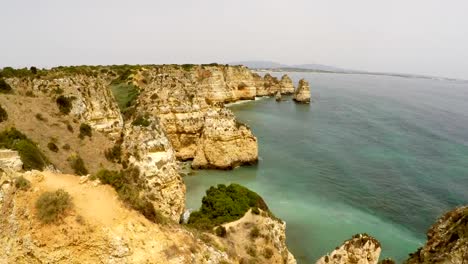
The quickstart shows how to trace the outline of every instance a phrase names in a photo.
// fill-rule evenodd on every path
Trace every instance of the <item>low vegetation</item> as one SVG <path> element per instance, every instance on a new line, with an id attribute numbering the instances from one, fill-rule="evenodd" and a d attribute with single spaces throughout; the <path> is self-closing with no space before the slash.
<path id="1" fill-rule="evenodd" d="M 25 170 L 29 170 L 33 169 L 42 170 L 49 162 L 47 158 L 39 149 L 36 144 L 29 139 L 22 133 L 14 128 L 11 128 L 0 133 L 0 148 L 5 148 L 10 149 L 17 150 L 23 163 L 23 167 Z"/>
<path id="2" fill-rule="evenodd" d="M 135 85 L 126 83 L 126 80 L 121 80 L 119 79 L 124 77 L 120 77 L 118 80 L 113 82 L 110 87 L 115 99 L 116 100 L 121 112 L 124 113 L 128 110 L 128 108 L 132 106 L 137 98 L 138 98 L 139 92 L 138 88 Z"/>
<path id="3" fill-rule="evenodd" d="M 67 115 L 69 114 L 72 108 L 72 101 L 76 98 L 74 97 L 70 97 L 62 95 L 61 95 L 56 99 L 56 103 L 61 113 Z"/>
<path id="4" fill-rule="evenodd" d="M 88 124 L 84 123 L 82 123 L 79 128 L 79 137 L 80 139 L 84 139 L 87 136 L 91 138 L 92 136 L 92 129 Z"/>
<path id="5" fill-rule="evenodd" d="M 88 173 L 88 171 L 86 167 L 82 158 L 78 155 L 74 155 L 69 158 L 71 168 L 74 170 L 74 173 L 81 176 L 89 174 Z"/>
<path id="6" fill-rule="evenodd" d="M 15 178 L 14 184 L 17 189 L 22 190 L 28 190 L 31 186 L 31 182 L 22 176 L 18 176 L 20 177 Z"/>
<path id="7" fill-rule="evenodd" d="M 111 162 L 118 163 L 122 162 L 121 161 L 121 155 L 122 153 L 121 148 L 121 144 L 115 144 L 113 147 L 108 149 L 104 151 L 104 154 L 107 160 Z"/>
<path id="8" fill-rule="evenodd" d="M 0 105 L 0 122 L 3 122 L 8 120 L 8 115 L 5 109 Z"/>
<path id="9" fill-rule="evenodd" d="M 45 192 L 41 194 L 35 204 L 35 207 L 37 211 L 37 216 L 41 222 L 48 224 L 57 221 L 66 211 L 72 207 L 72 203 L 70 195 L 65 191 L 62 188 L 54 192 Z"/>
<path id="10" fill-rule="evenodd" d="M 153 222 L 158 223 L 165 223 L 167 221 L 154 207 L 149 199 L 140 195 L 140 191 L 142 188 L 142 179 L 140 179 L 140 173 L 137 167 L 133 167 L 125 170 L 118 171 L 114 171 L 103 169 L 98 172 L 98 173 L 92 177 L 100 179 L 101 183 L 111 185 L 117 192 L 120 199 L 133 209 L 138 211 L 148 219 Z"/>
<path id="11" fill-rule="evenodd" d="M 254 192 L 238 184 L 232 184 L 228 186 L 221 184 L 216 187 L 211 187 L 207 190 L 205 195 L 202 200 L 202 207 L 197 211 L 193 212 L 190 216 L 188 223 L 190 225 L 200 229 L 210 230 L 214 227 L 227 222 L 231 222 L 239 219 L 251 208 L 257 207 L 265 211 L 269 211 L 266 204 L 260 196 Z"/>
<path id="12" fill-rule="evenodd" d="M 59 150 L 58 146 L 54 143 L 53 142 L 49 142 L 47 145 L 48 149 L 52 151 L 53 152 L 58 152 Z"/>
<path id="13" fill-rule="evenodd" d="M 152 122 L 145 117 L 146 116 L 139 115 L 132 123 L 133 126 L 137 126 L 148 127 L 151 123 Z"/>
<path id="14" fill-rule="evenodd" d="M 8 83 L 7 84 L 3 78 L 0 78 L 0 93 L 11 93 L 13 91 L 10 85 Z"/>

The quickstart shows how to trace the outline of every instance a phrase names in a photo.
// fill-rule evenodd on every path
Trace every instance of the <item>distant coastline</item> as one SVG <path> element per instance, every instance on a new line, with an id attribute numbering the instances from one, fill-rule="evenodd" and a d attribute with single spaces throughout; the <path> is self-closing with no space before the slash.
<path id="1" fill-rule="evenodd" d="M 394 73 L 374 72 L 346 70 L 342 71 L 321 70 L 315 69 L 309 69 L 289 67 L 282 68 L 250 68 L 254 71 L 259 72 L 302 72 L 325 73 L 348 74 L 376 75 L 379 76 L 388 76 L 406 78 L 410 78 L 429 79 L 434 80 L 451 81 L 455 81 L 468 82 L 468 80 L 444 77 L 439 77 L 422 75 L 412 74 Z"/>

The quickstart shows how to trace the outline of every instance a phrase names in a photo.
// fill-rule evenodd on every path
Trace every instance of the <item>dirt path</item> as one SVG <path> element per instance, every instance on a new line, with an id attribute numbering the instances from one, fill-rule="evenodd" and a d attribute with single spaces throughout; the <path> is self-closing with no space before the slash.
<path id="1" fill-rule="evenodd" d="M 39 183 L 39 187 L 52 191 L 62 188 L 71 195 L 76 212 L 87 220 L 100 221 L 102 225 L 108 226 L 122 221 L 128 217 L 129 211 L 124 209 L 122 203 L 117 198 L 115 191 L 109 186 L 100 185 L 96 186 L 93 186 L 89 183 L 79 184 L 80 177 L 72 175 L 62 174 L 56 174 L 48 172 L 43 172 L 44 176 L 44 180 Z"/>

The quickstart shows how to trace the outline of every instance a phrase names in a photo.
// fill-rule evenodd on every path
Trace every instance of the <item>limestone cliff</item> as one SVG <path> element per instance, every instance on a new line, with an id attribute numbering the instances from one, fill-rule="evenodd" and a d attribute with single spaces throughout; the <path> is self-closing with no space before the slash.
<path id="1" fill-rule="evenodd" d="M 298 87 L 295 92 L 294 95 L 293 100 L 299 103 L 310 103 L 310 88 L 309 84 L 306 80 L 302 79 L 299 82 Z"/>
<path id="2" fill-rule="evenodd" d="M 468 263 L 468 206 L 464 206 L 455 209 L 442 216 L 427 232 L 427 241 L 425 245 L 416 252 L 410 255 L 410 258 L 404 263 L 411 264 L 448 263 Z"/>
<path id="3" fill-rule="evenodd" d="M 80 183 L 80 178 L 73 175 L 61 175 L 48 172 L 40 172 L 34 171 L 23 174 L 12 174 L 10 183 L 5 181 L 6 175 L 2 173 L 2 188 L 0 192 L 4 194 L 3 202 L 0 202 L 0 247 L 3 251 L 0 255 L 0 263 L 181 263 L 231 263 L 232 257 L 214 246 L 203 241 L 199 235 L 191 233 L 184 229 L 172 224 L 163 225 L 152 223 L 142 216 L 124 206 L 117 198 L 114 190 L 110 186 L 96 185 L 89 182 Z M 39 195 L 46 191 L 54 191 L 61 188 L 70 194 L 73 207 L 56 223 L 44 224 L 37 220 L 37 212 L 34 205 Z M 21 175 L 32 182 L 29 190 L 19 190 L 11 183 L 14 178 Z"/>
<path id="4" fill-rule="evenodd" d="M 182 68 L 174 66 L 163 66 L 159 68 L 144 68 L 138 73 L 146 78 L 144 83 L 139 86 L 141 92 L 137 105 L 137 112 L 150 114 L 158 117 L 166 131 L 176 153 L 176 157 L 182 160 L 196 159 L 194 168 L 218 168 L 223 169 L 232 168 L 238 165 L 249 164 L 257 160 L 257 143 L 255 138 L 246 126 L 233 126 L 236 122 L 234 114 L 226 115 L 228 111 L 222 107 L 222 103 L 236 101 L 242 99 L 255 99 L 256 89 L 253 75 L 246 67 L 216 66 L 193 66 Z M 225 151 L 218 151 L 216 157 L 211 156 L 210 146 L 225 144 Z M 215 120 L 226 121 L 226 124 L 215 122 Z M 220 135 L 225 132 L 226 136 Z"/>
<path id="5" fill-rule="evenodd" d="M 257 139 L 246 125 L 238 122 L 231 111 L 225 108 L 211 110 L 206 113 L 204 126 L 200 137 L 197 143 L 197 147 L 192 165 L 193 168 L 210 168 L 231 169 L 239 165 L 256 163 L 258 158 L 258 146 Z"/>
<path id="6" fill-rule="evenodd" d="M 149 118 L 149 126 L 135 126 L 131 124 L 127 124 L 124 129 L 122 149 L 123 149 L 123 158 L 128 161 L 128 166 L 133 166 L 138 168 L 140 176 L 143 180 L 142 185 L 144 187 L 142 191 L 159 211 L 174 221 L 178 221 L 184 209 L 185 197 L 185 186 L 177 170 L 177 166 L 173 149 L 162 128 L 154 118 Z"/>
<path id="7" fill-rule="evenodd" d="M 317 261 L 317 264 L 345 264 L 349 263 L 370 264 L 377 264 L 380 255 L 381 249 L 380 243 L 376 239 L 365 234 L 360 234 L 353 236 L 353 238 L 344 242 L 341 246 L 336 248 L 333 252 L 321 258 Z"/>

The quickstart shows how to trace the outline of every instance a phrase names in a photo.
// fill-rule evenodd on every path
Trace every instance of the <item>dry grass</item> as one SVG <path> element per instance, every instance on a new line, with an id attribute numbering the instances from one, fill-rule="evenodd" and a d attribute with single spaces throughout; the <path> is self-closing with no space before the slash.
<path id="1" fill-rule="evenodd" d="M 14 126 L 26 135 L 33 141 L 37 143 L 40 149 L 58 169 L 65 173 L 74 173 L 68 160 L 68 155 L 63 155 L 62 151 L 55 152 L 49 149 L 46 145 L 50 142 L 50 138 L 56 138 L 58 142 L 53 142 L 58 146 L 68 146 L 64 149 L 75 152 L 82 158 L 90 173 L 96 173 L 102 166 L 111 169 L 120 169 L 120 165 L 110 162 L 105 158 L 103 150 L 113 147 L 114 143 L 101 133 L 93 131 L 93 142 L 88 139 L 80 140 L 77 133 L 74 133 L 69 130 L 79 131 L 79 124 L 73 122 L 73 118 L 69 115 L 62 115 L 58 110 L 55 101 L 47 94 L 40 92 L 36 92 L 36 97 L 27 97 L 19 95 L 19 93 L 11 94 L 5 94 L 0 97 L 0 105 L 8 110 L 9 119 L 0 123 L 0 131 Z M 40 113 L 41 121 L 36 117 L 37 113 Z M 20 92 L 24 92 L 19 87 Z M 23 121 L 28 119 L 28 123 Z"/>

